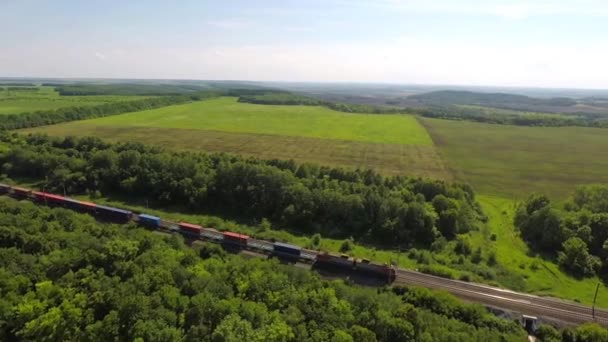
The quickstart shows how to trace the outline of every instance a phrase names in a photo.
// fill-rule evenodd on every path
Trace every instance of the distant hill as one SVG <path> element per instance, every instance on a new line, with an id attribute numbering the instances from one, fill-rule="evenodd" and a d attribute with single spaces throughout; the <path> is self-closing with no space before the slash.
<path id="1" fill-rule="evenodd" d="M 567 107 L 574 106 L 578 103 L 574 99 L 562 97 L 548 98 L 535 98 L 522 95 L 518 95 L 505 93 L 486 93 L 466 91 L 443 90 L 445 91 L 436 91 L 409 96 L 408 100 L 416 100 L 428 105 L 437 105 L 441 106 L 452 105 L 477 105 L 495 107 L 521 107 L 522 105 L 535 106 L 552 106 Z"/>

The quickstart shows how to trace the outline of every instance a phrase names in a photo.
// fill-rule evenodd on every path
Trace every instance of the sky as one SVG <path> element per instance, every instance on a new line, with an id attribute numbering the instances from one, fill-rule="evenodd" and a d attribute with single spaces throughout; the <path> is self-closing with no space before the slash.
<path id="1" fill-rule="evenodd" d="M 105 0 L 101 1 L 41 0 L 0 0 L 0 77 L 60 77 L 292 81 L 515 86 L 568 88 L 608 88 L 608 1 L 600 0 L 274 0 L 225 0 L 221 1 L 193 0 Z"/>

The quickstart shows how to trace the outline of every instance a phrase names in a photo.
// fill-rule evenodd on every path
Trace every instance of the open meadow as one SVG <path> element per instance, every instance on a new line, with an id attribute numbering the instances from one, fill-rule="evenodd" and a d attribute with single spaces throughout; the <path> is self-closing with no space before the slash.
<path id="1" fill-rule="evenodd" d="M 400 144 L 431 145 L 432 141 L 424 128 L 419 125 L 413 116 L 398 115 L 348 114 L 317 106 L 261 105 L 237 102 L 235 97 L 223 97 L 216 99 L 202 101 L 93 120 L 86 123 L 101 126 L 173 128 L 178 129 L 194 129 L 226 132 L 280 135 L 379 143 Z"/>
<path id="2" fill-rule="evenodd" d="M 463 121 L 456 121 L 424 118 L 420 120 L 432 137 L 442 157 L 456 179 L 470 183 L 478 193 L 513 198 L 522 199 L 532 192 L 541 192 L 556 198 L 564 198 L 571 194 L 577 185 L 595 183 L 608 182 L 608 142 L 606 129 L 578 127 L 533 127 L 487 124 Z"/>
<path id="3" fill-rule="evenodd" d="M 443 179 L 451 179 L 449 174 L 425 130 L 412 115 L 382 115 L 346 114 L 321 107 L 307 106 L 272 106 L 238 103 L 235 98 L 222 98 L 90 120 L 79 121 L 24 130 L 23 132 L 41 132 L 56 136 L 75 135 L 79 136 L 92 135 L 114 141 L 136 141 L 161 145 L 172 149 L 235 153 L 263 158 L 293 159 L 299 162 L 310 162 L 352 168 L 373 168 L 388 174 L 405 174 Z"/>
<path id="4" fill-rule="evenodd" d="M 43 110 L 50 110 L 67 107 L 84 106 L 91 106 L 98 105 L 120 101 L 127 101 L 147 98 L 144 96 L 121 96 L 117 95 L 87 96 L 61 96 L 51 87 L 37 87 L 39 90 L 31 90 L 25 87 L 25 90 L 12 90 L 8 87 L 3 87 L 0 84 L 0 115 L 28 113 Z"/>

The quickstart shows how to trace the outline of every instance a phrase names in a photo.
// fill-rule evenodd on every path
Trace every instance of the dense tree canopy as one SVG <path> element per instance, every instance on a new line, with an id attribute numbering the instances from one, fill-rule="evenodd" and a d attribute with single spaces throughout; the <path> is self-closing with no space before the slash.
<path id="1" fill-rule="evenodd" d="M 478 305 L 463 304 L 450 296 L 420 289 L 398 288 L 394 290 L 361 288 L 338 281 L 324 282 L 311 272 L 261 259 L 247 259 L 227 254 L 218 246 L 199 243 L 187 248 L 180 236 L 156 234 L 130 224 L 121 226 L 97 223 L 91 217 L 60 208 L 51 209 L 2 197 L 0 203 L 0 340 L 85 341 L 320 341 L 523 341 L 525 334 L 517 323 L 493 317 Z"/>
<path id="2" fill-rule="evenodd" d="M 515 224 L 520 230 L 523 238 L 535 249 L 555 255 L 561 266 L 571 273 L 580 276 L 587 276 L 597 274 L 604 276 L 608 275 L 608 186 L 592 185 L 578 188 L 572 198 L 561 207 L 555 205 L 544 195 L 533 195 L 520 205 L 515 218 Z"/>
<path id="3" fill-rule="evenodd" d="M 320 233 L 324 236 L 342 238 L 348 237 L 388 245 L 429 245 L 442 235 L 451 238 L 481 225 L 483 217 L 470 187 L 460 184 L 451 184 L 440 181 L 395 177 L 384 177 L 372 171 L 350 171 L 307 164 L 297 165 L 290 161 L 264 161 L 221 154 L 184 153 L 166 152 L 158 148 L 129 143 L 109 144 L 95 138 L 50 138 L 42 136 L 24 137 L 5 135 L 2 139 L 10 148 L 0 154 L 0 171 L 11 177 L 29 177 L 46 180 L 45 188 L 50 191 L 73 193 L 94 192 L 127 194 L 145 197 L 163 204 L 182 204 L 194 209 L 212 209 L 256 220 L 267 218 L 273 222 L 307 233 Z"/>

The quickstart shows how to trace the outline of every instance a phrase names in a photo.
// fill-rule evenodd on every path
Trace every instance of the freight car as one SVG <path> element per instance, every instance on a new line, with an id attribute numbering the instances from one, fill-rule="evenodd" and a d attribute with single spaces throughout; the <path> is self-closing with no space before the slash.
<path id="1" fill-rule="evenodd" d="M 65 198 L 64 203 L 65 207 L 70 209 L 73 210 L 84 213 L 93 213 L 95 212 L 96 204 L 89 202 L 81 201 L 69 198 Z"/>
<path id="2" fill-rule="evenodd" d="M 63 206 L 65 203 L 65 198 L 61 196 L 51 194 L 43 192 L 33 191 L 32 193 L 35 199 L 40 202 L 50 206 Z"/>
<path id="3" fill-rule="evenodd" d="M 135 215 L 130 211 L 117 208 L 99 205 L 89 202 L 81 201 L 43 192 L 33 191 L 23 188 L 0 184 L 0 194 L 7 193 L 19 199 L 29 198 L 39 203 L 55 206 L 61 206 L 78 211 L 93 214 L 97 217 L 119 223 L 125 223 L 133 220 L 144 226 L 156 229 L 161 227 L 196 238 L 206 238 L 213 241 L 229 244 L 234 247 L 252 249 L 275 255 L 311 262 L 317 265 L 329 266 L 337 269 L 357 272 L 368 275 L 381 277 L 391 282 L 395 280 L 396 272 L 391 265 L 373 263 L 365 259 L 359 261 L 344 254 L 339 256 L 324 252 L 309 251 L 297 246 L 283 243 L 251 239 L 247 235 L 231 232 L 220 232 L 214 229 L 184 222 L 176 223 L 163 221 L 158 217 L 145 214 Z"/>
<path id="4" fill-rule="evenodd" d="M 279 242 L 275 242 L 273 245 L 273 255 L 275 255 L 284 258 L 294 259 L 296 260 L 301 258 L 302 247 L 301 247 Z"/>
<path id="5" fill-rule="evenodd" d="M 156 229 L 160 227 L 161 219 L 158 217 L 146 214 L 139 214 L 137 217 L 138 222 L 142 225 L 147 227 Z"/>
<path id="6" fill-rule="evenodd" d="M 179 222 L 178 225 L 180 233 L 191 236 L 194 236 L 199 237 L 202 229 L 202 226 L 188 223 L 184 222 Z"/>
<path id="7" fill-rule="evenodd" d="M 96 205 L 95 210 L 95 215 L 105 220 L 108 220 L 113 222 L 124 223 L 128 222 L 132 217 L 132 212 L 127 210 L 120 209 L 112 207 L 104 206 L 100 205 Z"/>
<path id="8" fill-rule="evenodd" d="M 247 247 L 247 243 L 249 239 L 249 236 L 241 234 L 230 232 L 223 232 L 223 242 L 234 246 L 241 247 Z"/>
<path id="9" fill-rule="evenodd" d="M 28 189 L 17 187 L 11 187 L 14 196 L 20 199 L 26 198 L 30 196 L 31 191 Z"/>
<path id="10" fill-rule="evenodd" d="M 212 228 L 203 228 L 200 235 L 208 239 L 213 240 L 219 241 L 223 240 L 223 234 L 217 230 Z"/>
<path id="11" fill-rule="evenodd" d="M 9 192 L 11 188 L 9 185 L 4 184 L 0 183 L 0 194 L 5 194 Z"/>

